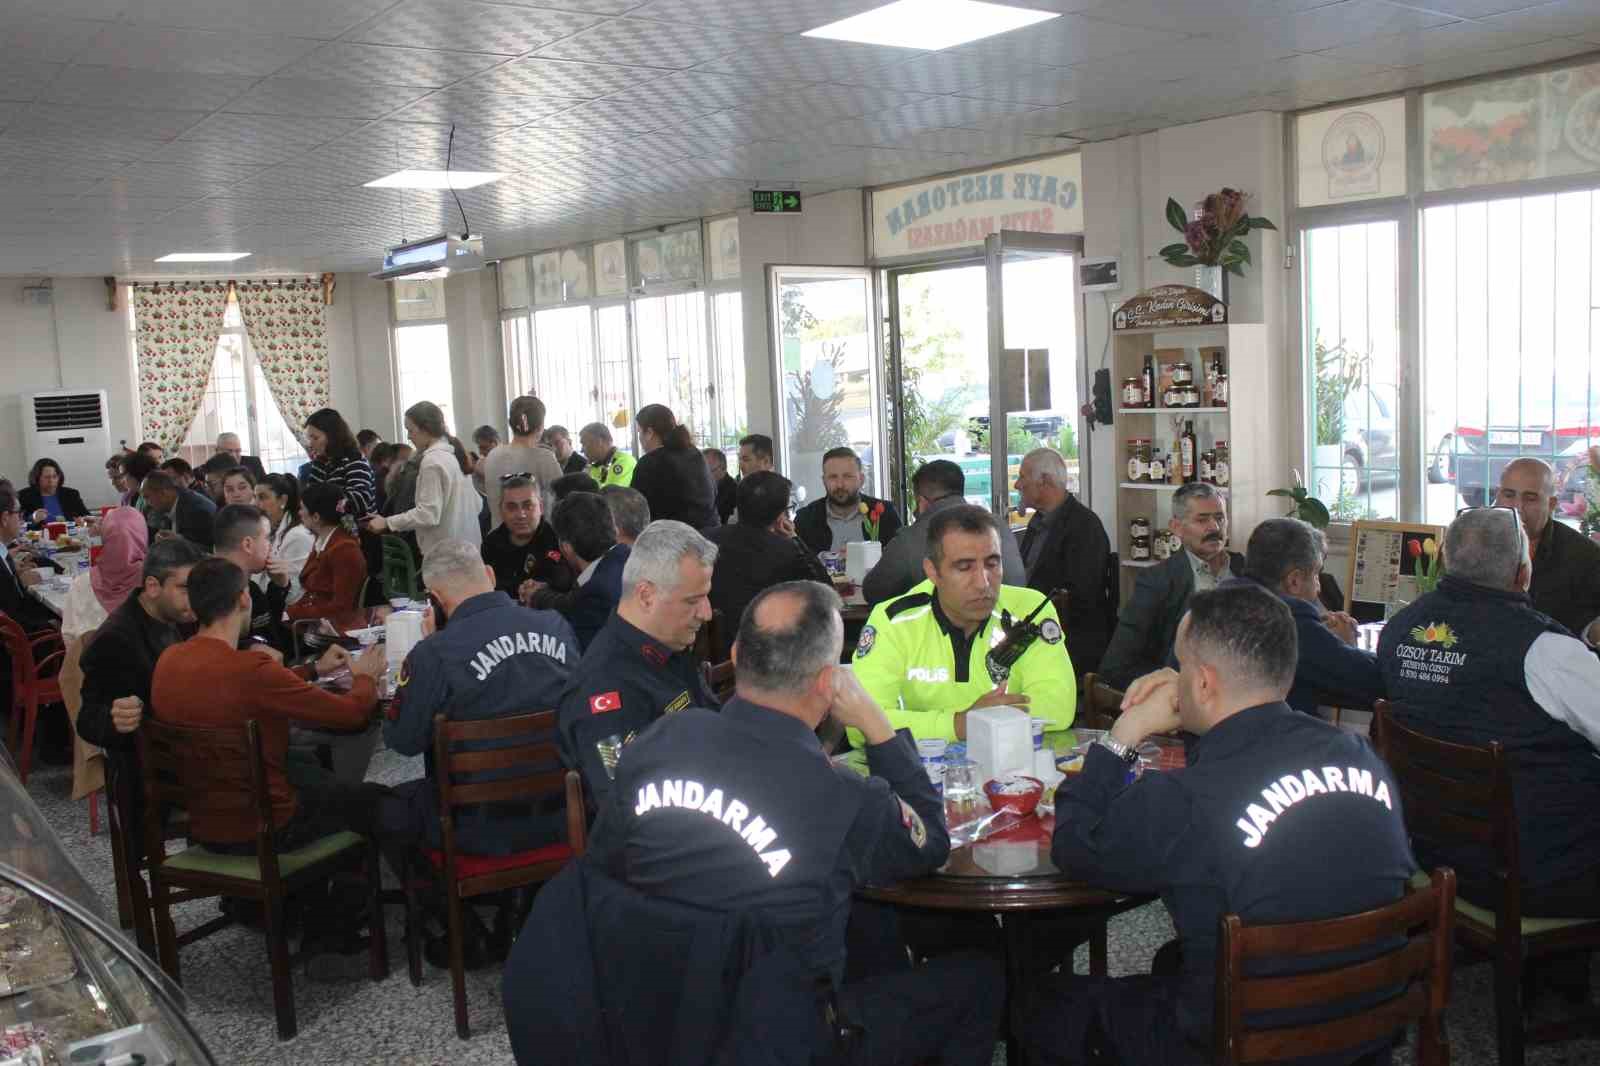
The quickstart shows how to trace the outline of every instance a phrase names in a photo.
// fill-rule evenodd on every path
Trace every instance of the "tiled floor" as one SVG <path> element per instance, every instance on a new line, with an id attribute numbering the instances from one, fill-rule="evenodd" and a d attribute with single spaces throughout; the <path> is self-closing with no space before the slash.
<path id="1" fill-rule="evenodd" d="M 294 983 L 300 1030 L 296 1039 L 280 1043 L 276 1038 L 263 942 L 258 934 L 235 927 L 183 949 L 183 978 L 192 1017 L 221 1062 L 236 1066 L 315 1066 L 319 1064 L 443 1064 L 471 1066 L 512 1062 L 500 1005 L 500 973 L 491 970 L 467 975 L 473 1036 L 465 1043 L 454 1036 L 448 974 L 425 966 L 423 987 L 413 990 L 406 977 L 398 912 L 390 912 L 391 975 L 385 980 L 314 981 L 298 970 Z M 86 804 L 70 802 L 68 770 L 38 767 L 30 778 L 29 789 L 71 855 L 110 906 L 114 900 L 109 851 L 104 835 L 89 836 Z M 1487 968 L 1475 965 L 1458 973 L 1448 1017 L 1455 1066 L 1486 1066 L 1495 1062 L 1492 1003 Z M 1173 932 L 1163 908 L 1152 904 L 1113 921 L 1110 937 L 1110 964 L 1113 974 L 1138 973 Z M 1600 1064 L 1600 1039 L 1534 1048 L 1526 1058 L 1530 1066 Z M 421 762 L 380 751 L 373 760 L 371 778 L 394 784 L 421 774 Z M 214 915 L 215 903 L 206 900 L 179 911 L 180 929 Z M 1408 1049 L 1396 1057 L 1397 1066 L 1409 1066 L 1412 1059 Z M 1080 951 L 1078 970 L 1087 968 Z M 997 1049 L 996 1064 L 1005 1060 Z"/>

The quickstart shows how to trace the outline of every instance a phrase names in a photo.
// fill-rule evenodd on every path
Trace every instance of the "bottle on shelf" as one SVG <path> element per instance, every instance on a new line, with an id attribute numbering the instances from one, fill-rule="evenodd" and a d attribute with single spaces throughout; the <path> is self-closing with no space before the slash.
<path id="1" fill-rule="evenodd" d="M 1180 440 L 1181 481 L 1186 484 L 1194 482 L 1197 477 L 1197 441 L 1193 421 L 1186 421 Z"/>
<path id="2" fill-rule="evenodd" d="M 1141 374 L 1142 381 L 1143 403 L 1144 408 L 1154 408 L 1156 392 L 1155 387 L 1155 380 L 1152 355 L 1145 354 Z"/>

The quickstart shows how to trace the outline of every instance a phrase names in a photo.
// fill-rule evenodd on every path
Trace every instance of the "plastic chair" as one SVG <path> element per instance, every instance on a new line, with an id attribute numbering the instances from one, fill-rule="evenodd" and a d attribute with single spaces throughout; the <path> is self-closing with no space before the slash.
<path id="1" fill-rule="evenodd" d="M 1390 905 L 1347 917 L 1298 923 L 1246 926 L 1236 914 L 1222 917 L 1217 957 L 1213 1062 L 1220 1066 L 1279 1061 L 1299 1056 L 1338 1053 L 1400 1033 L 1410 1022 L 1418 1023 L 1418 1066 L 1449 1066 L 1449 1049 L 1442 1019 L 1449 995 L 1455 875 L 1448 867 L 1423 877 L 1421 887 Z M 1329 1006 L 1375 999 L 1372 1004 L 1327 1021 L 1270 1027 L 1247 1024 L 1246 1014 Z M 1297 967 L 1293 975 L 1254 976 L 1253 962 L 1269 959 L 1286 964 L 1333 953 L 1350 954 L 1386 942 L 1396 943 L 1393 949 L 1334 966 Z"/>
<path id="2" fill-rule="evenodd" d="M 19 779 L 25 785 L 30 769 L 37 715 L 42 706 L 65 705 L 58 675 L 66 654 L 58 631 L 52 630 L 30 635 L 10 616 L 0 613 L 0 635 L 10 659 L 12 683 L 11 716 L 8 743 L 17 760 Z M 39 655 L 54 644 L 55 650 Z"/>
<path id="3" fill-rule="evenodd" d="M 379 851 L 376 843 L 349 831 L 332 833 L 293 851 L 279 854 L 274 843 L 272 813 L 259 728 L 254 720 L 229 728 L 185 728 L 146 719 L 137 733 L 144 788 L 143 841 L 150 879 L 160 966 L 177 982 L 180 978 L 178 949 L 233 924 L 226 914 L 178 936 L 170 911 L 177 904 L 218 896 L 256 900 L 262 903 L 279 1038 L 288 1040 L 297 1033 L 284 906 L 287 895 L 342 868 L 363 869 L 368 883 L 370 924 L 369 973 L 374 981 L 387 975 L 388 965 L 380 891 Z M 166 854 L 164 811 L 172 806 L 245 816 L 257 827 L 255 855 L 226 854 L 196 844 L 174 854 Z"/>
<path id="4" fill-rule="evenodd" d="M 469 1037 L 464 968 L 463 900 L 550 880 L 586 848 L 585 808 L 581 780 L 575 771 L 562 771 L 556 737 L 556 712 L 547 711 L 479 721 L 451 721 L 441 714 L 434 717 L 434 770 L 437 780 L 442 849 L 423 852 L 434 873 L 443 876 L 447 895 L 451 970 L 456 1028 L 461 1040 Z M 568 841 L 508 856 L 478 856 L 457 850 L 453 815 L 457 808 L 486 803 L 518 802 L 533 805 L 553 795 L 564 796 Z M 420 912 L 416 879 L 407 875 L 405 885 L 407 954 L 412 985 L 421 984 Z M 507 746 L 461 751 L 464 742 L 507 742 Z M 457 784 L 454 778 L 496 770 L 493 780 L 470 779 Z"/>
<path id="5" fill-rule="evenodd" d="M 1527 1041 L 1563 1040 L 1593 1034 L 1598 1018 L 1592 1007 L 1575 1019 L 1551 1022 L 1529 1031 L 1524 1021 L 1522 980 L 1526 963 L 1533 959 L 1600 948 L 1600 919 L 1525 918 L 1522 913 L 1519 839 L 1509 758 L 1497 742 L 1483 749 L 1438 741 L 1394 721 L 1395 703 L 1377 701 L 1372 728 L 1374 745 L 1395 774 L 1408 830 L 1414 841 L 1425 841 L 1441 849 L 1474 846 L 1492 851 L 1494 868 L 1489 875 L 1500 888 L 1491 908 L 1456 899 L 1454 934 L 1464 945 L 1487 956 L 1493 963 L 1499 1066 L 1522 1066 Z"/>
<path id="6" fill-rule="evenodd" d="M 381 539 L 382 549 L 382 561 L 381 580 L 387 600 L 402 597 L 410 599 L 420 598 L 422 591 L 418 578 L 417 568 L 410 546 L 401 536 L 386 533 Z"/>

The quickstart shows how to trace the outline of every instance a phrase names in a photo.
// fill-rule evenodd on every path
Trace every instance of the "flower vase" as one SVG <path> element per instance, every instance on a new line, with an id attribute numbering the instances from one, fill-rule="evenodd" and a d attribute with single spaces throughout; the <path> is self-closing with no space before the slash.
<path id="1" fill-rule="evenodd" d="M 1195 287 L 1211 295 L 1225 305 L 1229 302 L 1228 272 L 1224 267 L 1199 265 L 1195 267 Z"/>

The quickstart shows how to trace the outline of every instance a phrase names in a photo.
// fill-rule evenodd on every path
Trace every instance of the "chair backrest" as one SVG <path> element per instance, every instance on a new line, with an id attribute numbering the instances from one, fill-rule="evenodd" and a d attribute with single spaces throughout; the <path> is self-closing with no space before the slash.
<path id="1" fill-rule="evenodd" d="M 512 802 L 533 803 L 550 796 L 564 797 L 570 844 L 578 852 L 584 816 L 581 782 L 574 806 L 571 773 L 561 768 L 557 734 L 557 713 L 551 710 L 490 719 L 458 721 L 439 714 L 434 717 L 434 767 L 438 780 L 441 829 L 447 855 L 454 852 L 454 809 L 468 805 Z M 484 742 L 501 742 L 500 746 L 482 747 Z M 456 780 L 467 775 L 474 775 L 470 780 Z"/>
<path id="2" fill-rule="evenodd" d="M 34 656 L 26 632 L 21 625 L 5 613 L 0 612 L 0 639 L 11 661 L 13 674 L 19 680 L 30 680 L 34 673 Z"/>
<path id="3" fill-rule="evenodd" d="M 1449 992 L 1455 891 L 1455 872 L 1445 867 L 1433 872 L 1429 888 L 1408 894 L 1393 904 L 1348 917 L 1291 924 L 1246 926 L 1236 914 L 1222 917 L 1217 958 L 1214 1062 L 1219 1066 L 1272 1061 L 1348 1050 L 1390 1037 L 1414 1021 L 1419 1024 L 1418 1066 L 1447 1066 L 1448 1050 L 1442 1023 Z M 1246 1015 L 1272 1011 L 1304 1011 L 1350 1003 L 1371 1003 L 1327 1021 L 1258 1028 L 1247 1026 Z M 1282 976 L 1246 976 L 1253 960 L 1271 959 L 1276 962 L 1336 953 L 1358 954 L 1361 960 Z M 1361 949 L 1392 943 L 1393 947 L 1374 956 Z"/>
<path id="4" fill-rule="evenodd" d="M 720 611 L 713 611 L 712 618 L 698 630 L 694 645 L 695 654 L 702 663 L 710 663 L 719 661 L 721 657 L 727 654 L 727 649 L 722 646 L 723 616 Z"/>
<path id="5" fill-rule="evenodd" d="M 210 815 L 234 815 L 249 819 L 255 828 L 263 882 L 275 882 L 278 877 L 275 848 L 272 841 L 273 823 L 260 730 L 255 720 L 229 727 L 186 727 L 164 723 L 147 714 L 137 733 L 144 792 L 142 850 L 151 866 L 159 865 L 164 854 L 164 812 L 174 807 Z"/>
<path id="6" fill-rule="evenodd" d="M 1509 759 L 1499 742 L 1482 749 L 1440 741 L 1398 723 L 1394 715 L 1403 705 L 1382 699 L 1375 704 L 1372 731 L 1374 746 L 1394 772 L 1409 835 L 1416 841 L 1424 841 L 1436 848 L 1455 850 L 1465 847 L 1482 849 L 1493 854 L 1492 876 L 1502 889 L 1501 920 L 1514 929 L 1520 921 L 1520 857 Z"/>
<path id="7" fill-rule="evenodd" d="M 736 683 L 735 666 L 731 659 L 714 665 L 708 661 L 700 664 L 701 675 L 706 688 L 720 701 L 724 702 L 734 694 Z"/>
<path id="8" fill-rule="evenodd" d="M 1103 580 L 1104 607 L 1108 633 L 1116 630 L 1120 608 L 1121 586 L 1121 571 L 1119 554 L 1113 550 L 1107 556 Z"/>
<path id="9" fill-rule="evenodd" d="M 402 537 L 392 534 L 386 534 L 381 537 L 382 553 L 382 565 L 381 578 L 387 599 L 403 596 L 408 598 L 415 597 L 418 593 L 416 565 L 410 547 Z"/>
<path id="10" fill-rule="evenodd" d="M 1079 709 L 1075 722 L 1085 728 L 1098 729 L 1110 729 L 1121 712 L 1121 702 L 1125 693 L 1099 680 L 1098 674 L 1090 673 L 1084 676 Z"/>

